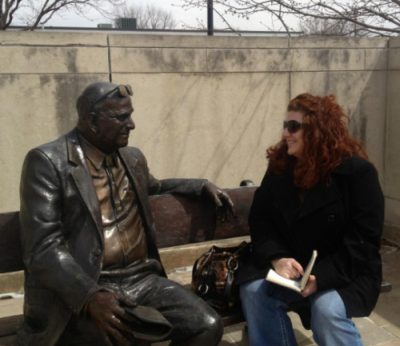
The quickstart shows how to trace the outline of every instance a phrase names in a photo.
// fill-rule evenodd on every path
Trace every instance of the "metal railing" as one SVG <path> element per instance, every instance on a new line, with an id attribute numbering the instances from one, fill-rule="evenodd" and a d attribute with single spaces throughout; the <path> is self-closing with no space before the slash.
<path id="1" fill-rule="evenodd" d="M 150 29 L 142 29 L 130 30 L 126 29 L 112 28 L 76 27 L 50 26 L 43 26 L 35 29 L 35 31 L 64 32 L 68 31 L 79 32 L 99 32 L 108 33 L 131 34 L 163 35 L 202 36 L 207 36 L 207 30 L 192 30 L 174 29 L 170 30 Z M 223 30 L 214 30 L 214 36 L 238 36 L 253 37 L 287 37 L 288 33 L 285 31 L 236 31 L 238 32 Z M 9 30 L 21 31 L 30 29 L 26 26 L 11 26 L 7 29 Z M 290 36 L 300 36 L 304 34 L 302 31 L 291 31 Z"/>

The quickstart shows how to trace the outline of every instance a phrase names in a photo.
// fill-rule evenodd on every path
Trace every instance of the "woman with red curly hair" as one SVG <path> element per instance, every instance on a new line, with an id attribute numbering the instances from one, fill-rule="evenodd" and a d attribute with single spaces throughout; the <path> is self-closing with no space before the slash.
<path id="1" fill-rule="evenodd" d="M 252 254 L 238 273 L 236 281 L 241 285 L 242 306 L 248 324 L 250 346 L 288 346 L 297 345 L 290 319 L 286 312 L 288 304 L 305 302 L 308 319 L 301 313 L 303 324 L 311 323 L 314 339 L 319 346 L 354 346 L 363 345 L 358 331 L 351 318 L 369 315 L 377 302 L 382 278 L 381 260 L 379 252 L 384 213 L 384 201 L 376 170 L 369 161 L 362 144 L 350 136 L 347 129 L 349 119 L 332 96 L 320 97 L 302 93 L 290 102 L 281 141 L 267 150 L 269 165 L 261 185 L 256 191 L 249 218 L 249 222 L 253 247 Z M 284 278 L 299 279 L 311 257 L 313 250 L 317 250 L 318 256 L 311 275 L 303 292 L 299 293 L 263 280 L 271 267 Z"/>

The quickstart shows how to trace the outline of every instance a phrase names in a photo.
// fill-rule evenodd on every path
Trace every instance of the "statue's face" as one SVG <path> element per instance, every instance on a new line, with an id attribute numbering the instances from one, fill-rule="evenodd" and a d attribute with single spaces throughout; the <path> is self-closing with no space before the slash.
<path id="1" fill-rule="evenodd" d="M 136 128 L 131 116 L 133 109 L 130 97 L 126 97 L 122 98 L 113 98 L 107 101 L 101 108 L 96 111 L 97 115 L 97 122 L 98 132 L 96 136 L 96 145 L 101 150 L 107 153 L 115 151 L 119 148 L 127 146 L 130 132 L 130 131 Z"/>

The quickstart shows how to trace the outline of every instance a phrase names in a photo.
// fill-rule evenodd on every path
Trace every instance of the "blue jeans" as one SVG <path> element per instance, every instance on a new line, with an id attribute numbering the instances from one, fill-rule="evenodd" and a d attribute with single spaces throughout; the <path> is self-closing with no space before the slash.
<path id="1" fill-rule="evenodd" d="M 286 312 L 289 303 L 300 301 L 306 299 L 296 292 L 269 282 L 263 279 L 261 279 L 242 284 L 240 288 L 240 292 L 244 314 L 248 325 L 250 346 L 293 346 L 297 345 L 291 321 Z M 309 297 L 311 304 L 311 328 L 313 332 L 313 337 L 316 343 L 321 346 L 363 346 L 358 330 L 351 319 L 347 315 L 345 307 L 341 298 L 336 290 L 325 290 L 327 291 L 317 292 Z"/>

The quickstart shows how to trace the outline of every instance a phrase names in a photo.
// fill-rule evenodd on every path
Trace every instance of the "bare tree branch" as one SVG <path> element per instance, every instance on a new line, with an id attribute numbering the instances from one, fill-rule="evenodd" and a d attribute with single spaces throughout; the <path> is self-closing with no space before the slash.
<path id="1" fill-rule="evenodd" d="M 238 31 L 233 28 L 220 12 L 214 8 L 214 12 L 218 14 L 220 18 L 221 18 L 231 31 L 235 32 L 238 36 L 243 36 Z"/>
<path id="2" fill-rule="evenodd" d="M 8 19 L 5 25 L 7 27 L 9 27 L 11 25 L 14 15 L 14 14 L 18 9 L 22 1 L 23 0 L 17 0 L 15 4 L 14 8 L 13 8 L 9 10 Z"/>
<path id="3" fill-rule="evenodd" d="M 176 28 L 178 24 L 172 13 L 156 6 L 153 4 L 148 3 L 145 5 L 135 4 L 128 6 L 125 5 L 121 6 L 117 6 L 113 14 L 115 18 L 136 18 L 137 22 L 137 29 L 172 29 Z"/>
<path id="4" fill-rule="evenodd" d="M 14 12 L 20 7 L 21 0 L 1 0 L 0 5 L 0 30 L 4 30 L 11 24 L 13 17 Z"/>
<path id="5" fill-rule="evenodd" d="M 28 30 L 35 30 L 40 23 L 46 23 L 56 14 L 60 14 L 72 11 L 79 15 L 83 15 L 93 9 L 100 13 L 101 15 L 106 16 L 111 13 L 109 7 L 112 7 L 124 4 L 126 0 L 0 0 L 1 9 L 0 14 L 0 30 L 6 30 L 13 22 L 15 15 L 17 15 L 19 19 L 27 23 Z"/>
<path id="6" fill-rule="evenodd" d="M 299 26 L 300 30 L 306 35 L 313 36 L 349 36 L 354 34 L 355 32 L 353 23 L 345 21 L 337 20 L 326 20 L 317 18 L 307 17 L 302 19 Z"/>
<path id="7" fill-rule="evenodd" d="M 182 28 L 185 30 L 205 30 L 207 29 L 206 26 L 203 21 L 202 21 L 197 18 L 196 19 L 197 25 L 193 26 L 187 24 L 182 22 Z"/>
<path id="8" fill-rule="evenodd" d="M 288 31 L 289 26 L 288 23 L 295 17 L 301 20 L 309 17 L 325 21 L 353 23 L 357 30 L 364 30 L 363 33 L 369 33 L 369 35 L 396 35 L 400 34 L 400 0 L 229 0 L 214 0 L 214 5 L 220 13 L 224 13 L 225 19 L 229 15 L 239 17 L 249 17 L 258 13 L 269 13 L 280 21 L 281 27 Z M 186 9 L 205 7 L 207 0 L 180 0 L 183 2 L 182 7 Z"/>
<path id="9" fill-rule="evenodd" d="M 287 32 L 289 37 L 291 36 L 289 27 L 286 24 L 283 18 L 282 13 L 282 8 L 280 5 L 279 12 L 277 13 L 273 13 L 278 19 L 284 27 L 286 31 Z"/>

